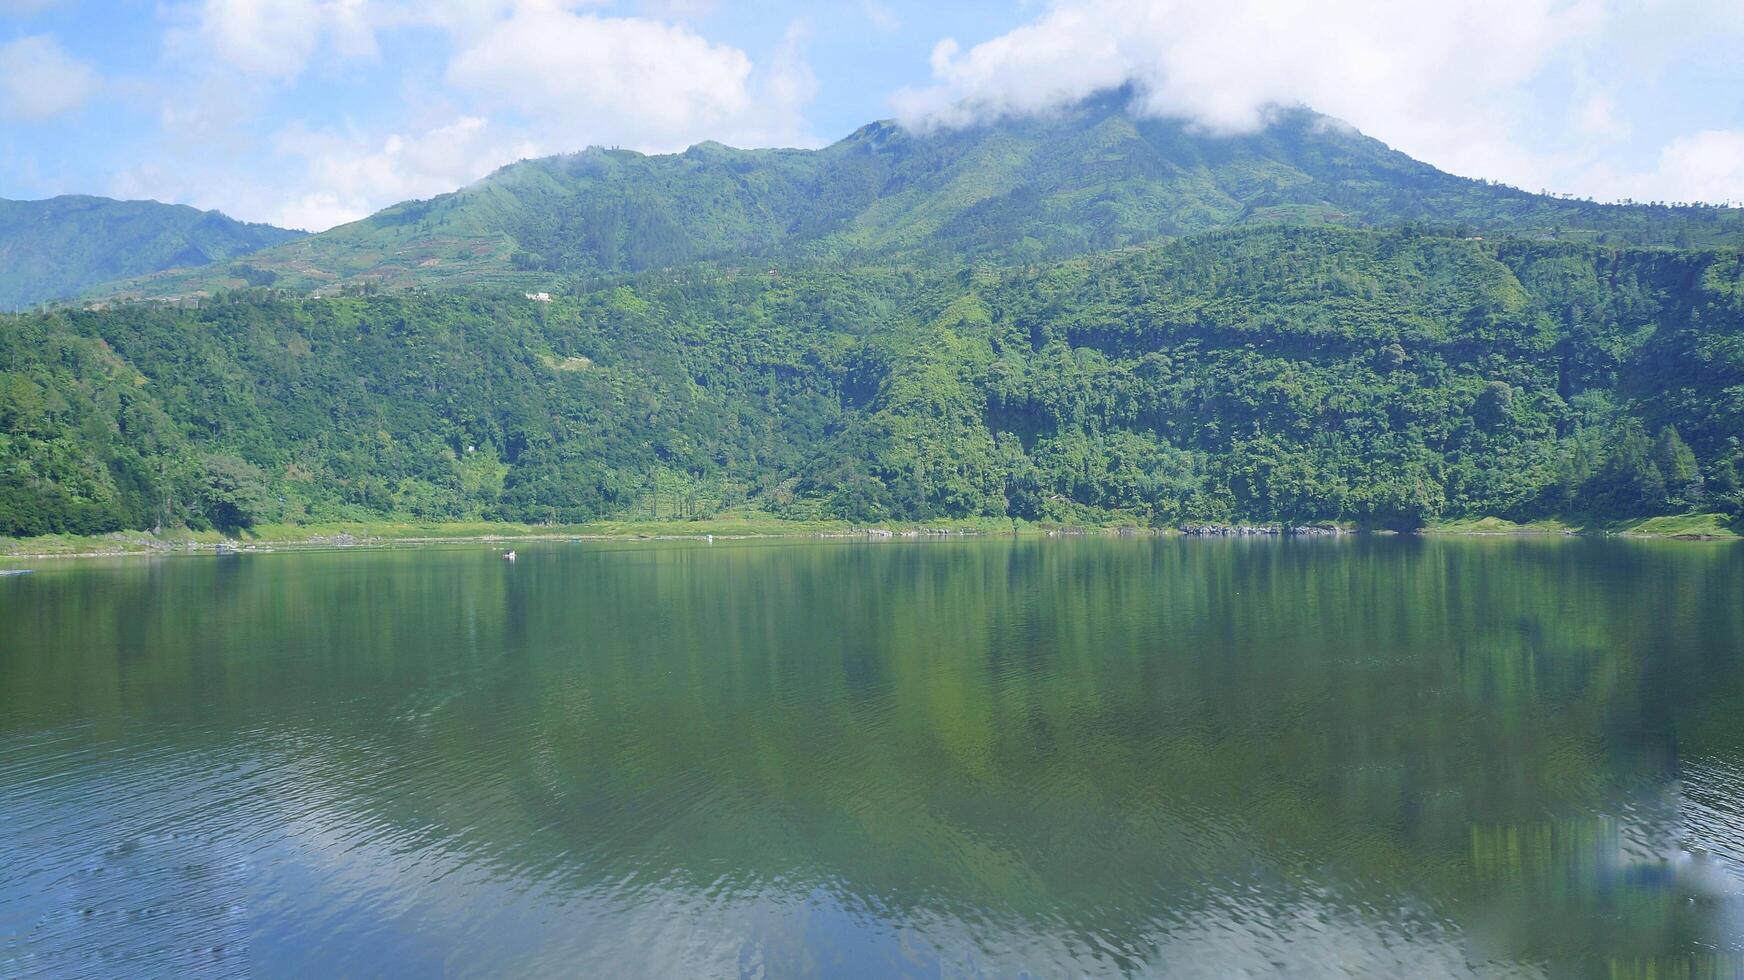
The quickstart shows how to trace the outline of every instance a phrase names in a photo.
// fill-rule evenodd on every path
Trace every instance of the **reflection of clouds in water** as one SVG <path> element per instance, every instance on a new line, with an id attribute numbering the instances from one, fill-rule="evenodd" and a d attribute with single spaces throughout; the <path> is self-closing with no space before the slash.
<path id="1" fill-rule="evenodd" d="M 1744 764 L 1735 758 L 1704 756 L 1685 760 L 1681 769 L 1680 815 L 1682 820 L 1684 847 L 1699 850 L 1685 876 L 1699 896 L 1720 903 L 1725 932 L 1734 951 L 1744 951 Z M 1738 968 L 1744 973 L 1744 962 Z"/>
<path id="2" fill-rule="evenodd" d="M 1685 829 L 1685 847 L 1706 849 L 1733 876 L 1744 879 L 1744 763 L 1714 755 L 1683 760 L 1681 767 L 1682 792 L 1679 796 L 1681 816 Z"/>
<path id="3" fill-rule="evenodd" d="M 904 971 L 958 976 L 1167 974 L 1173 976 L 1272 976 L 1282 963 L 1305 975 L 1533 976 L 1532 951 L 1504 933 L 1468 935 L 1432 909 L 1343 905 L 1327 895 L 1270 879 L 1245 891 L 1212 890 L 1151 914 L 1120 916 L 1130 925 L 1113 936 L 1050 917 L 942 912 L 929 902 L 894 910 L 862 899 L 846 881 L 749 880 L 723 862 L 721 880 L 699 885 L 691 868 L 643 866 L 618 876 L 596 877 L 574 859 L 518 868 L 486 845 L 472 850 L 455 834 L 420 837 L 370 809 L 376 804 L 314 784 L 297 787 L 298 811 L 285 814 L 286 839 L 272 861 L 272 892 L 299 896 L 286 921 L 309 920 L 325 932 L 318 946 L 304 937 L 256 950 L 300 970 L 343 965 L 312 962 L 322 946 L 354 957 L 357 947 L 417 948 L 419 936 L 442 936 L 447 973 L 564 973 L 579 963 L 610 963 L 624 975 L 881 976 Z M 1618 824 L 1575 820 L 1546 830 L 1546 849 L 1516 886 L 1524 894 L 1562 880 L 1576 884 L 1575 903 L 1601 901 L 1605 891 L 1683 895 L 1694 880 L 1687 862 L 1663 864 L 1669 877 L 1659 884 L 1641 877 L 1675 834 L 1680 795 L 1662 785 Z M 1737 903 L 1730 902 L 1724 918 L 1737 937 Z"/>
<path id="4" fill-rule="evenodd" d="M 1424 909 L 1350 909 L 1271 881 L 1246 891 L 1204 891 L 1189 906 L 1155 909 L 1147 927 L 1106 936 L 1049 918 L 946 914 L 926 905 L 896 911 L 856 895 L 846 883 L 726 880 L 699 888 L 686 870 L 645 868 L 576 888 L 577 867 L 547 866 L 545 875 L 499 866 L 450 839 L 422 836 L 316 784 L 299 786 L 297 811 L 282 814 L 283 837 L 274 848 L 263 892 L 297 896 L 283 918 L 306 926 L 299 934 L 261 933 L 254 952 L 300 973 L 355 965 L 358 947 L 416 948 L 418 935 L 443 936 L 442 970 L 451 974 L 563 975 L 586 963 L 609 963 L 624 976 L 883 976 L 904 972 L 949 976 L 1070 975 L 1265 976 L 1285 963 L 1305 975 L 1344 973 L 1405 976 L 1532 976 L 1534 970 L 1467 961 L 1471 953 L 1457 928 Z M 324 949 L 346 962 L 320 962 Z"/>
<path id="5" fill-rule="evenodd" d="M 1037 928 L 1035 923 L 972 922 L 922 913 L 899 925 L 868 920 L 830 896 L 814 892 L 808 896 L 770 896 L 747 907 L 690 921 L 731 941 L 733 936 L 750 935 L 736 966 L 754 965 L 753 975 L 885 976 L 904 971 L 951 976 L 1086 976 L 1166 975 L 1173 977 L 1274 976 L 1284 965 L 1299 975 L 1448 976 L 1535 976 L 1534 968 L 1468 963 L 1468 951 L 1456 931 L 1433 919 L 1379 918 L 1374 911 L 1344 911 L 1304 895 L 1278 905 L 1275 896 L 1220 894 L 1202 908 L 1169 910 L 1170 925 L 1159 924 L 1139 943 Z M 656 938 L 673 910 L 685 915 L 681 904 L 673 909 L 641 908 L 630 915 L 653 922 L 629 931 Z M 738 972 L 722 962 L 718 971 L 702 963 L 687 964 L 713 976 Z"/>
<path id="6" fill-rule="evenodd" d="M 346 856 L 346 863 L 373 869 L 377 882 L 342 875 L 328 879 L 331 900 L 346 901 L 420 881 L 409 903 L 396 905 L 397 932 L 439 931 L 452 951 L 442 966 L 449 974 L 559 975 L 586 963 L 608 963 L 622 976 L 887 976 L 906 972 L 950 976 L 1070 975 L 1269 976 L 1286 963 L 1302 975 L 1533 976 L 1535 970 L 1472 962 L 1456 930 L 1431 919 L 1381 919 L 1303 898 L 1280 907 L 1259 896 L 1220 895 L 1204 908 L 1170 910 L 1170 921 L 1139 944 L 1040 928 L 1037 923 L 972 922 L 922 911 L 895 921 L 822 889 L 791 888 L 779 882 L 717 898 L 680 884 L 578 895 L 483 874 L 460 854 L 446 854 L 439 869 L 424 857 L 405 867 L 406 858 L 372 843 Z M 297 964 L 298 972 L 323 965 L 306 960 L 313 947 L 295 946 L 273 951 L 273 962 Z"/>
<path id="7" fill-rule="evenodd" d="M 58 950 L 62 967 L 140 944 L 103 924 L 141 913 L 130 902 L 157 906 L 149 927 L 165 956 L 133 961 L 133 967 L 197 972 L 246 962 L 250 971 L 291 975 L 398 973 L 561 975 L 587 963 L 609 963 L 624 976 L 882 976 L 904 971 L 966 976 L 1015 974 L 1110 976 L 1134 972 L 1192 976 L 1267 975 L 1283 960 L 1311 973 L 1336 970 L 1423 976 L 1470 975 L 1457 931 L 1434 917 L 1341 909 L 1313 896 L 1282 897 L 1274 883 L 1242 892 L 1201 892 L 1186 906 L 1153 909 L 1149 925 L 1106 935 L 1049 917 L 986 915 L 968 918 L 923 904 L 897 911 L 858 896 L 850 883 L 725 880 L 700 887 L 686 869 L 648 867 L 578 886 L 578 867 L 559 858 L 538 868 L 512 865 L 486 842 L 468 841 L 471 829 L 390 810 L 396 804 L 369 789 L 426 775 L 387 754 L 364 766 L 374 747 L 263 729 L 255 734 L 260 753 L 232 755 L 170 748 L 135 756 L 125 796 L 100 808 L 79 805 L 87 793 L 116 785 L 83 778 L 58 780 L 36 796 L 33 810 L 1 797 L 14 817 L 30 817 L 32 847 L 55 825 L 112 879 L 48 901 L 49 930 L 36 929 L 37 946 Z M 464 806 L 465 813 L 515 802 L 487 781 Z M 81 904 L 97 909 L 96 928 L 74 915 Z"/>
<path id="8" fill-rule="evenodd" d="M 1619 805 L 1617 866 L 1639 884 L 1671 889 L 1695 901 L 1735 901 L 1744 899 L 1744 764 L 1716 756 L 1701 756 L 1681 761 L 1678 779 L 1669 779 Z M 1734 936 L 1744 939 L 1744 932 L 1732 931 Z"/>
<path id="9" fill-rule="evenodd" d="M 1264 977 L 1285 973 L 1302 976 L 1483 977 L 1534 977 L 1544 972 L 1528 965 L 1478 961 L 1458 930 L 1438 919 L 1413 915 L 1404 908 L 1389 916 L 1374 908 L 1358 912 L 1342 909 L 1308 896 L 1300 896 L 1279 908 L 1252 901 L 1230 901 L 1221 915 L 1207 915 L 1198 923 L 1182 926 L 1162 941 L 1153 964 L 1172 977 Z"/>
<path id="10" fill-rule="evenodd" d="M 1531 966 L 1507 966 L 1432 909 L 1348 907 L 1320 893 L 1270 880 L 1246 888 L 1198 892 L 1175 905 L 1121 916 L 1139 924 L 1113 935 L 1048 916 L 970 915 L 924 903 L 898 911 L 860 898 L 850 882 L 724 879 L 702 886 L 684 869 L 649 866 L 607 877 L 590 877 L 574 855 L 554 855 L 538 866 L 520 865 L 485 833 L 432 814 L 396 810 L 394 786 L 436 775 L 376 746 L 263 730 L 253 733 L 259 753 L 234 755 L 163 747 L 134 754 L 130 773 L 47 780 L 33 792 L 0 795 L 21 839 L 36 848 L 57 832 L 88 867 L 82 884 L 37 908 L 36 949 L 57 949 L 61 968 L 140 944 L 124 937 L 132 928 L 148 927 L 164 955 L 129 965 L 199 973 L 246 962 L 254 972 L 565 975 L 588 963 L 608 963 L 623 976 L 882 976 L 900 972 L 953 976 L 1070 975 L 1269 976 L 1283 963 L 1302 975 L 1531 976 Z M 1677 838 L 1678 817 L 1703 797 L 1724 802 L 1736 770 L 1705 762 L 1687 769 L 1684 789 L 1651 793 L 1611 840 L 1612 854 Z M 501 780 L 471 781 L 456 816 L 518 805 Z M 1738 828 L 1710 815 L 1687 823 L 1690 842 L 1715 842 Z M 82 806 L 91 791 L 113 792 L 103 808 Z M 1626 859 L 1616 885 L 1629 888 Z M 1734 900 L 1726 920 L 1739 924 Z"/>

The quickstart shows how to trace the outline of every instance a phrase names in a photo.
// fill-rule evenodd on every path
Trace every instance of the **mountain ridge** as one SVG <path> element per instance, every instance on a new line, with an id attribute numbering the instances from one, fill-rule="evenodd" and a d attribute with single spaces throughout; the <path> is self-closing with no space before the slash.
<path id="1" fill-rule="evenodd" d="M 1214 139 L 1176 122 L 1132 118 L 1117 106 L 1089 103 L 1063 115 L 929 135 L 876 123 L 823 150 L 738 150 L 711 143 L 660 158 L 606 149 L 515 164 L 463 190 L 200 270 L 159 273 L 139 295 L 202 295 L 199 302 L 88 302 L 0 320 L 0 535 L 372 520 L 563 522 L 737 513 L 874 522 L 965 518 L 1063 523 L 1332 522 L 1408 530 L 1444 520 L 1580 518 L 1584 525 L 1678 513 L 1744 515 L 1744 211 L 1570 202 L 1454 177 L 1306 112 L 1286 114 L 1260 133 Z"/>
<path id="2" fill-rule="evenodd" d="M 88 195 L 66 195 L 34 201 L 0 200 L 0 309 L 71 299 L 106 282 L 188 266 L 206 266 L 288 241 L 305 233 L 236 220 L 217 212 L 147 200 L 119 200 Z"/>
<path id="3" fill-rule="evenodd" d="M 1230 227 L 1271 223 L 1389 227 L 1412 222 L 1443 226 L 1447 233 L 1564 237 L 1617 244 L 1707 245 L 1744 243 L 1744 210 L 1704 206 L 1605 204 L 1547 196 L 1448 174 L 1306 108 L 1281 111 L 1260 132 L 1214 137 L 1182 121 L 1134 116 L 1116 92 L 1047 116 L 1015 118 L 958 129 L 915 132 L 888 121 L 872 123 L 820 150 L 742 150 L 709 141 L 666 156 L 599 148 L 510 164 L 462 189 L 427 200 L 402 202 L 357 222 L 261 252 L 237 266 L 160 275 L 115 286 L 109 295 L 136 297 L 187 295 L 249 285 L 272 285 L 302 292 L 342 286 L 538 285 L 576 276 L 604 277 L 697 263 L 848 261 L 896 258 L 1008 264 L 1050 260 Z"/>

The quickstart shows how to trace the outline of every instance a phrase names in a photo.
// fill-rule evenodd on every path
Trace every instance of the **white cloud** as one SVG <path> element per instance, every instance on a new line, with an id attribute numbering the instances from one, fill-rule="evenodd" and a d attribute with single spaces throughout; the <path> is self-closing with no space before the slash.
<path id="1" fill-rule="evenodd" d="M 1658 198 L 1663 200 L 1688 201 L 1714 198 L 1744 204 L 1744 131 L 1708 130 L 1674 141 L 1661 152 L 1658 169 L 1651 179 L 1657 186 Z"/>
<path id="2" fill-rule="evenodd" d="M 194 0 L 179 7 L 166 47 L 169 63 L 185 66 L 176 78 L 141 83 L 135 102 L 158 111 L 164 136 L 161 151 L 113 178 L 112 192 L 196 203 L 245 218 L 316 230 L 361 218 L 396 202 L 452 191 L 515 159 L 606 144 L 652 151 L 674 150 L 708 138 L 757 145 L 807 143 L 802 112 L 817 88 L 805 56 L 810 27 L 804 20 L 791 24 L 776 50 L 759 63 L 736 47 L 715 42 L 686 24 L 602 13 L 603 0 Z M 359 117 L 379 119 L 383 100 L 403 101 L 400 122 L 356 124 L 347 105 L 333 106 L 325 118 L 276 125 L 264 139 L 261 126 L 315 58 L 369 56 L 394 31 L 397 51 L 416 35 L 423 59 L 397 78 L 398 91 L 359 91 L 356 98 L 374 103 Z M 660 9 L 702 15 L 713 4 L 679 0 Z M 375 67 L 357 76 L 361 86 L 394 77 Z M 653 9 L 653 2 L 618 1 L 637 10 Z"/>
<path id="3" fill-rule="evenodd" d="M 1601 199 L 1630 199 L 1642 201 L 1731 203 L 1744 206 L 1744 130 L 1706 130 L 1674 140 L 1661 149 L 1653 167 L 1636 171 L 1621 170 L 1602 160 L 1574 174 L 1572 184 L 1579 193 Z"/>
<path id="4" fill-rule="evenodd" d="M 568 10 L 555 3 L 527 0 L 507 18 L 469 40 L 448 68 L 449 83 L 493 108 L 511 111 L 551 141 L 577 149 L 588 142 L 607 142 L 648 150 L 673 150 L 707 138 L 756 143 L 801 139 L 799 112 L 814 88 L 801 51 L 805 29 L 790 30 L 781 54 L 761 75 L 743 50 L 710 41 L 687 26 L 639 18 L 610 17 Z"/>
<path id="5" fill-rule="evenodd" d="M 805 143 L 807 139 L 799 135 L 803 123 L 800 111 L 817 96 L 817 80 L 804 54 L 812 36 L 812 26 L 808 20 L 796 20 L 788 26 L 783 41 L 762 80 L 759 104 L 768 111 L 760 121 L 737 119 L 740 126 L 749 124 L 750 128 L 739 130 L 751 143 L 765 143 L 778 139 L 793 143 Z"/>
<path id="6" fill-rule="evenodd" d="M 701 18 L 712 14 L 717 6 L 716 0 L 642 0 L 641 9 L 650 16 L 665 18 Z"/>
<path id="7" fill-rule="evenodd" d="M 36 120 L 48 118 L 81 106 L 97 93 L 101 85 L 97 72 L 87 64 L 73 57 L 50 35 L 38 35 L 19 39 L 0 46 L 0 115 L 15 119 Z"/>
<path id="8" fill-rule="evenodd" d="M 290 79 L 300 74 L 324 39 L 343 57 L 372 57 L 376 52 L 372 19 L 382 11 L 368 0 L 205 0 L 199 15 L 200 38 L 219 58 L 245 73 L 275 79 Z"/>
<path id="9" fill-rule="evenodd" d="M 879 0 L 864 0 L 861 11 L 873 27 L 882 32 L 893 33 L 899 30 L 902 26 L 899 17 L 884 3 Z"/>
<path id="10" fill-rule="evenodd" d="M 280 153 L 304 161 L 303 192 L 274 211 L 268 221 L 286 227 L 319 230 L 365 217 L 385 205 L 409 199 L 430 197 L 459 188 L 516 159 L 538 155 L 537 144 L 496 130 L 485 118 L 468 116 L 412 135 L 395 134 L 379 140 L 298 126 L 288 127 L 278 138 Z"/>
<path id="11" fill-rule="evenodd" d="M 1574 116 L 1574 127 L 1580 134 L 1597 139 L 1617 139 L 1628 135 L 1629 127 L 1619 118 L 1614 100 L 1604 92 L 1593 92 L 1578 104 Z"/>
<path id="12" fill-rule="evenodd" d="M 139 164 L 117 175 L 105 192 L 122 198 L 149 198 L 214 208 L 236 217 L 317 232 L 365 217 L 390 204 L 447 193 L 483 177 L 504 164 L 543 152 L 537 145 L 480 117 L 462 116 L 441 123 L 383 136 L 296 123 L 282 128 L 271 144 L 279 165 L 277 175 L 267 180 L 227 165 L 227 157 L 212 161 L 188 158 Z"/>
<path id="13" fill-rule="evenodd" d="M 1212 131 L 1251 131 L 1273 106 L 1303 104 L 1347 121 L 1407 153 L 1457 173 L 1503 179 L 1526 187 L 1563 186 L 1594 165 L 1602 143 L 1627 131 L 1605 94 L 1584 89 L 1580 81 L 1617 59 L 1642 72 L 1659 70 L 1685 46 L 1718 44 L 1744 29 L 1736 5 L 1660 0 L 1331 0 L 1313 4 L 1247 0 L 1054 0 L 1034 21 L 969 49 L 948 38 L 934 49 L 932 86 L 899 93 L 897 111 L 910 126 L 957 125 L 1001 115 L 1044 112 L 1101 91 L 1131 83 L 1139 111 L 1188 119 Z M 1559 118 L 1540 118 L 1533 87 L 1547 75 L 1566 76 L 1575 93 Z M 1546 129 L 1574 136 L 1554 152 L 1540 149 Z"/>
<path id="14" fill-rule="evenodd" d="M 1061 0 L 1037 21 L 965 51 L 948 39 L 934 52 L 935 87 L 906 93 L 899 102 L 907 119 L 951 122 L 982 115 L 1043 110 L 1130 82 L 1139 86 L 1142 109 L 1188 118 L 1215 130 L 1238 131 L 1258 127 L 1269 105 L 1304 103 L 1365 128 L 1403 135 L 1402 142 L 1454 144 L 1442 119 L 1425 119 L 1426 110 L 1457 109 L 1451 124 L 1464 129 L 1475 114 L 1487 120 L 1501 110 L 1493 104 L 1533 75 L 1566 39 L 1589 30 L 1597 9 L 1592 0 L 1437 0 L 1408 3 L 1332 0 L 1323 4 L 1280 4 L 1256 0 Z"/>
<path id="15" fill-rule="evenodd" d="M 455 84 L 540 117 L 565 119 L 609 117 L 650 134 L 691 128 L 700 120 L 743 111 L 749 102 L 748 82 L 753 65 L 741 50 L 713 44 L 687 28 L 645 20 L 577 15 L 553 8 L 531 7 L 518 12 L 463 51 L 450 67 L 449 78 Z"/>

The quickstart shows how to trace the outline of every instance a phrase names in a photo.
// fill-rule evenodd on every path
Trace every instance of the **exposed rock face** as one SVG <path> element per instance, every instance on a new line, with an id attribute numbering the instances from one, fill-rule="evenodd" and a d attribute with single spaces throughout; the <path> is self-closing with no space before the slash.
<path id="1" fill-rule="evenodd" d="M 1279 527 L 1260 526 L 1226 525 L 1202 524 L 1204 525 L 1185 525 L 1181 530 L 1185 535 L 1199 537 L 1249 537 L 1278 536 L 1283 532 Z"/>
<path id="2" fill-rule="evenodd" d="M 1297 526 L 1288 528 L 1287 533 L 1292 536 L 1305 537 L 1330 537 L 1341 536 L 1352 533 L 1343 528 L 1335 525 L 1310 525 L 1308 526 Z"/>
<path id="3" fill-rule="evenodd" d="M 1194 524 L 1181 527 L 1182 534 L 1197 537 L 1322 537 L 1339 536 L 1350 533 L 1343 528 L 1333 525 L 1273 526 L 1222 525 L 1212 524 Z"/>

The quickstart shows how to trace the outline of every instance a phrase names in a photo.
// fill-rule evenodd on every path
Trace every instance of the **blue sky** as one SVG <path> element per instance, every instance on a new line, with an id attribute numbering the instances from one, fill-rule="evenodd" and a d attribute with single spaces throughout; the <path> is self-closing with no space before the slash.
<path id="1" fill-rule="evenodd" d="M 840 0 L 193 0 L 0 0 L 0 197 L 31 198 L 74 192 L 177 201 L 291 226 L 321 229 L 404 199 L 450 191 L 511 160 L 602 144 L 665 152 L 709 138 L 740 145 L 822 145 L 874 119 L 896 116 L 912 126 L 959 125 L 1005 114 L 1038 113 L 1111 85 L 1136 85 L 1135 111 L 1189 118 L 1212 134 L 1261 126 L 1268 106 L 1303 103 L 1336 116 L 1399 148 L 1456 173 L 1604 199 L 1744 200 L 1744 0 L 1015 0 Z"/>

